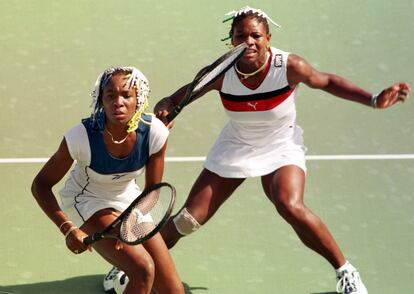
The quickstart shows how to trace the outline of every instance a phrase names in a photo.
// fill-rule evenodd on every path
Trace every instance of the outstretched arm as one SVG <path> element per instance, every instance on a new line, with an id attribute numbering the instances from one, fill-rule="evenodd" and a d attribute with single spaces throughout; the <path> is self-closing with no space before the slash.
<path id="1" fill-rule="evenodd" d="M 291 54 L 288 59 L 287 73 L 288 81 L 291 87 L 293 87 L 302 82 L 312 88 L 320 89 L 341 98 L 377 108 L 386 108 L 393 105 L 399 101 L 403 102 L 408 98 L 408 94 L 411 90 L 409 85 L 407 83 L 403 82 L 396 83 L 380 92 L 379 94 L 375 95 L 361 88 L 349 81 L 337 75 L 333 74 L 320 72 L 312 67 L 307 61 L 297 55 Z"/>

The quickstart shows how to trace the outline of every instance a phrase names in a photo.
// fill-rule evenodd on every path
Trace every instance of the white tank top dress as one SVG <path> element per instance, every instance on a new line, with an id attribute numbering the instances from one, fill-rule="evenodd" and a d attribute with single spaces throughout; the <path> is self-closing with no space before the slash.
<path id="1" fill-rule="evenodd" d="M 233 178 L 241 178 L 254 177 L 266 175 L 286 165 L 296 165 L 306 172 L 306 165 L 305 156 L 306 148 L 303 143 L 303 131 L 296 123 L 296 110 L 295 99 L 298 88 L 291 88 L 288 83 L 286 74 L 288 53 L 275 48 L 270 48 L 271 57 L 268 62 L 263 79 L 256 85 L 251 85 L 244 81 L 240 81 L 234 68 L 229 69 L 225 74 L 220 95 L 223 106 L 230 120 L 225 126 L 207 156 L 204 167 L 222 177 Z"/>
<path id="2" fill-rule="evenodd" d="M 169 134 L 168 130 L 162 122 L 151 115 L 142 114 L 142 118 L 148 123 L 140 122 L 136 131 L 137 139 L 134 148 L 129 155 L 123 158 L 114 158 L 106 149 L 101 131 L 91 129 L 90 118 L 86 119 L 71 129 L 64 135 L 71 157 L 75 160 L 75 164 L 63 188 L 59 191 L 61 200 L 61 208 L 76 225 L 80 226 L 96 212 L 105 208 L 111 208 L 122 212 L 142 192 L 136 183 L 136 178 L 144 172 L 146 163 L 151 155 L 158 152 L 164 145 Z"/>

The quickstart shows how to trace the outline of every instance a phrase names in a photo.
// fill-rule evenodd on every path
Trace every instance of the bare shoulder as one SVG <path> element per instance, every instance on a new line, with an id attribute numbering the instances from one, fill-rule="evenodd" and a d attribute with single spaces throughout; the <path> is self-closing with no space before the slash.
<path id="1" fill-rule="evenodd" d="M 298 55 L 294 54 L 290 54 L 288 57 L 287 63 L 287 67 L 288 71 L 291 71 L 297 73 L 309 71 L 310 68 L 311 70 L 311 67 L 307 61 L 305 59 Z"/>
<path id="2" fill-rule="evenodd" d="M 307 61 L 303 58 L 295 54 L 289 54 L 287 62 L 287 75 L 290 86 L 294 86 L 301 82 L 302 82 L 308 79 L 312 74 L 312 68 Z"/>
<path id="3" fill-rule="evenodd" d="M 35 178 L 34 182 L 46 184 L 51 187 L 61 180 L 70 168 L 74 160 L 71 157 L 65 139 L 63 138 L 58 149 L 49 159 L 39 172 Z"/>

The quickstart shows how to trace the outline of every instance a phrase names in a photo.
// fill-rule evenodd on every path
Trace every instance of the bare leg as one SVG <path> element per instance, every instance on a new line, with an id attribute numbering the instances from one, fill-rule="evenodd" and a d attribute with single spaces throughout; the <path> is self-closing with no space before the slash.
<path id="1" fill-rule="evenodd" d="M 148 253 L 150 254 L 154 261 L 155 267 L 155 278 L 153 288 L 153 293 L 171 294 L 175 294 L 184 293 L 184 287 L 174 265 L 173 260 L 169 252 L 167 247 L 160 234 L 157 234 L 149 240 L 143 244 Z"/>
<path id="2" fill-rule="evenodd" d="M 112 264 L 123 270 L 129 278 L 128 284 L 124 291 L 125 294 L 134 293 L 141 293 L 149 294 L 153 288 L 164 282 L 164 288 L 170 290 L 161 293 L 184 293 L 184 290 L 166 246 L 162 239 L 159 235 L 154 238 L 150 239 L 145 246 L 142 245 L 130 246 L 123 243 L 121 249 L 116 249 L 116 240 L 106 239 L 94 243 L 93 247 L 102 257 Z M 113 211 L 108 208 L 97 213 L 88 220 L 82 227 L 85 232 L 90 233 L 102 229 L 108 225 L 114 220 L 116 216 Z M 162 267 L 156 269 L 157 264 Z M 171 275 L 168 278 L 164 279 L 167 275 Z"/>
<path id="3" fill-rule="evenodd" d="M 278 212 L 293 228 L 303 243 L 308 247 L 323 256 L 335 269 L 340 267 L 345 263 L 345 259 L 340 249 L 325 225 L 312 211 L 306 207 L 303 201 L 304 197 L 304 191 L 305 175 L 302 169 L 292 165 L 283 167 L 276 171 L 268 175 L 262 177 L 262 184 L 265 192 L 268 197 L 274 204 Z"/>
<path id="4" fill-rule="evenodd" d="M 214 214 L 219 208 L 245 179 L 227 178 L 223 178 L 208 170 L 204 169 L 203 170 L 194 184 L 184 205 L 192 216 L 201 224 L 206 223 Z M 168 222 L 161 231 L 162 236 L 169 248 L 173 247 L 182 236 L 176 229 L 171 217 Z"/>

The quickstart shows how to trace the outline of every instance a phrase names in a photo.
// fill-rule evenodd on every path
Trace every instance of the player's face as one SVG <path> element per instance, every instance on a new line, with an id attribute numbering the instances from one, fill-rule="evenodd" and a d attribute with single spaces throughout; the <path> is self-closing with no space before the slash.
<path id="1" fill-rule="evenodd" d="M 107 120 L 109 122 L 116 124 L 126 124 L 132 117 L 135 112 L 137 104 L 137 96 L 135 88 L 130 86 L 129 80 L 127 75 L 122 73 L 118 74 L 115 74 L 108 83 L 103 90 L 102 97 L 102 101 Z"/>
<path id="2" fill-rule="evenodd" d="M 240 61 L 247 63 L 257 63 L 257 61 L 261 61 L 265 60 L 266 56 L 267 47 L 271 38 L 271 35 L 267 33 L 266 26 L 253 17 L 247 17 L 236 23 L 233 29 L 232 44 L 236 46 L 244 42 L 248 45 L 248 48 Z"/>

